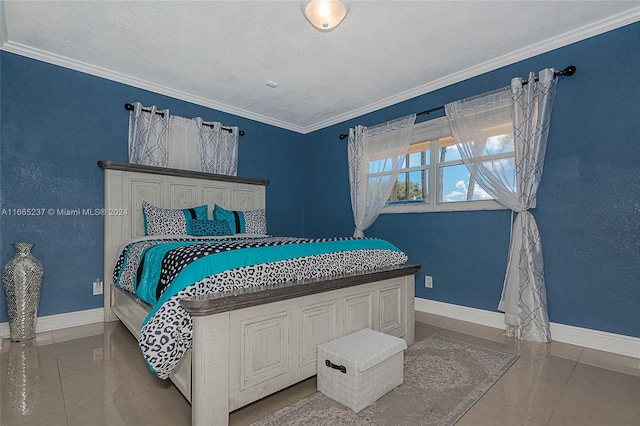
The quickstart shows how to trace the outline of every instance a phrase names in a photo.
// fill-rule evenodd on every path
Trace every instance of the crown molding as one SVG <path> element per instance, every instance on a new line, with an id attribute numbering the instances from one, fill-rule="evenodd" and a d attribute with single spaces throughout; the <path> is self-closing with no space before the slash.
<path id="1" fill-rule="evenodd" d="M 535 56 L 624 26 L 635 22 L 640 21 L 640 6 L 624 12 L 542 41 L 487 61 L 472 67 L 454 73 L 373 103 L 334 117 L 318 122 L 303 129 L 303 133 L 308 133 L 328 127 L 381 109 L 462 81 Z M 506 86 L 510 82 L 505 82 Z"/>
<path id="2" fill-rule="evenodd" d="M 4 12 L 4 0 L 0 0 L 0 21 L 3 25 L 0 41 L 0 50 L 9 52 L 135 87 L 196 104 L 255 121 L 303 134 L 307 134 L 378 110 L 436 90 L 555 49 L 589 38 L 635 22 L 640 21 L 640 6 L 624 12 L 587 25 L 484 62 L 475 66 L 465 69 L 367 105 L 307 126 L 300 126 L 218 102 L 111 70 L 7 40 L 6 19 Z"/>
<path id="3" fill-rule="evenodd" d="M 7 23 L 5 7 L 5 0 L 0 0 L 0 47 L 5 44 L 8 40 L 8 36 Z"/>
<path id="4" fill-rule="evenodd" d="M 76 60 L 19 43 L 9 41 L 1 45 L 0 50 L 70 69 L 91 75 L 171 97 L 248 119 L 300 133 L 304 132 L 301 127 L 272 118 L 198 96 L 115 71 Z"/>

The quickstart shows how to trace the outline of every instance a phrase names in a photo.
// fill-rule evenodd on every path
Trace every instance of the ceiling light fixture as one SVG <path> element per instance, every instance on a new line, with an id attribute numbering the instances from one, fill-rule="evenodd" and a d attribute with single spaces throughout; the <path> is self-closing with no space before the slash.
<path id="1" fill-rule="evenodd" d="M 324 32 L 328 32 L 336 28 L 343 20 L 349 11 L 350 5 L 350 1 L 332 0 L 303 0 L 301 3 L 301 9 L 303 14 L 310 23 L 318 30 Z"/>

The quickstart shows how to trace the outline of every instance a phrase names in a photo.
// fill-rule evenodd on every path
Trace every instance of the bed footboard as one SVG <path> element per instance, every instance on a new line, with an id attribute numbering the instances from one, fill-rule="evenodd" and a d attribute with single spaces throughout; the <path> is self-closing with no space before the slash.
<path id="1" fill-rule="evenodd" d="M 240 290 L 231 297 L 208 296 L 183 299 L 180 304 L 192 314 L 194 328 L 192 358 L 192 424 L 197 425 L 227 425 L 229 412 L 269 395 L 316 374 L 317 345 L 364 328 L 370 328 L 404 338 L 408 345 L 414 341 L 414 275 L 420 266 L 404 266 L 363 274 L 347 275 L 327 280 L 317 280 L 271 287 Z"/>

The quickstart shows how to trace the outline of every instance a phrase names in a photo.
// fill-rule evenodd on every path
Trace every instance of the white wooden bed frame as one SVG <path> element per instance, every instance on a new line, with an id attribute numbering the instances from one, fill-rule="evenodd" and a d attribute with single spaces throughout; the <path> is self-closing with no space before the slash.
<path id="1" fill-rule="evenodd" d="M 193 316 L 193 345 L 170 378 L 192 404 L 192 425 L 227 425 L 230 412 L 316 374 L 317 368 L 316 348 L 319 344 L 367 327 L 403 338 L 409 346 L 414 340 L 414 275 L 421 267 L 413 265 L 318 280 L 240 290 L 233 293 L 180 300 L 182 305 Z M 161 208 L 184 208 L 207 204 L 211 209 L 215 203 L 232 210 L 264 209 L 267 181 L 105 161 L 97 162 L 105 173 L 104 274 L 104 303 L 105 321 L 121 321 L 136 337 L 149 308 L 113 286 L 112 275 L 120 243 L 134 237 L 145 235 L 141 207 L 143 199 Z"/>

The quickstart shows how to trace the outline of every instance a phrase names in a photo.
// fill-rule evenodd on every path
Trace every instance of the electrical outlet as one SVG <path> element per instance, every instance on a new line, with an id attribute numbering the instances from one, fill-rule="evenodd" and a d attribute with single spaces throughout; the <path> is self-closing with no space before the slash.
<path id="1" fill-rule="evenodd" d="M 103 294 L 103 283 L 98 277 L 93 283 L 93 295 L 99 295 Z"/>
<path id="2" fill-rule="evenodd" d="M 94 362 L 102 362 L 103 360 L 103 348 L 95 348 L 93 351 L 93 358 Z"/>
<path id="3" fill-rule="evenodd" d="M 433 281 L 431 276 L 425 276 L 425 287 L 428 288 L 433 288 Z"/>

